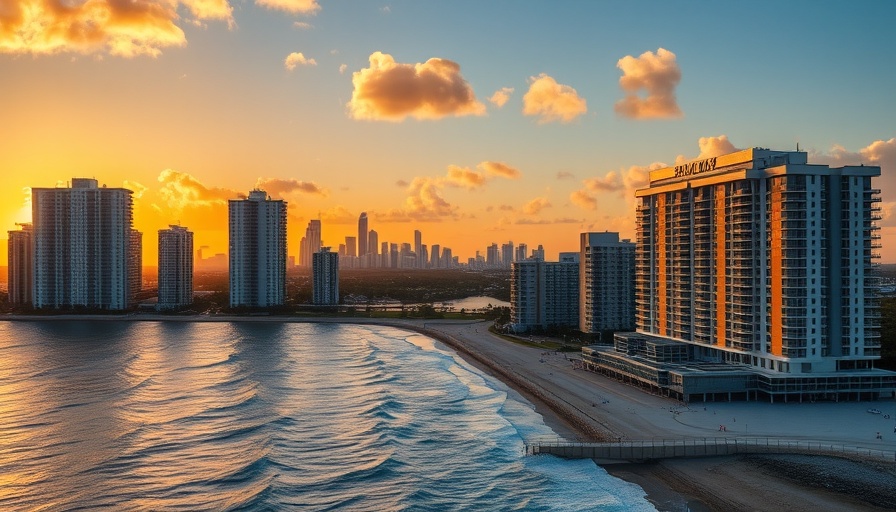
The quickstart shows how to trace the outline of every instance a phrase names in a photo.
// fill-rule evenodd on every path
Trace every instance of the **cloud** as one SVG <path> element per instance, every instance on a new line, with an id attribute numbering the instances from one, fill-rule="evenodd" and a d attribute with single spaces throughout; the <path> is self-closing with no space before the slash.
<path id="1" fill-rule="evenodd" d="M 522 209 L 525 214 L 532 215 L 537 215 L 545 208 L 551 207 L 552 205 L 548 199 L 543 197 L 538 197 L 528 202 Z"/>
<path id="2" fill-rule="evenodd" d="M 522 176 L 520 171 L 502 162 L 497 162 L 485 161 L 480 163 L 478 167 L 486 171 L 490 175 L 498 176 L 510 179 L 517 179 Z"/>
<path id="3" fill-rule="evenodd" d="M 309 30 L 315 28 L 310 23 L 299 21 L 297 21 L 293 23 L 293 27 L 297 29 L 304 30 Z"/>
<path id="4" fill-rule="evenodd" d="M 284 11 L 293 14 L 313 15 L 321 8 L 316 0 L 255 0 L 256 4 L 270 9 Z"/>
<path id="5" fill-rule="evenodd" d="M 521 225 L 535 225 L 558 224 L 576 224 L 584 222 L 583 219 L 570 218 L 566 217 L 564 218 L 556 218 L 552 220 L 544 219 L 518 219 L 514 224 Z"/>
<path id="6" fill-rule="evenodd" d="M 478 188 L 486 183 L 486 176 L 480 172 L 473 171 L 468 168 L 453 166 L 449 166 L 444 183 L 454 186 L 470 189 Z"/>
<path id="7" fill-rule="evenodd" d="M 617 191 L 623 189 L 624 187 L 621 176 L 615 171 L 610 171 L 603 177 L 590 178 L 582 181 L 588 191 Z"/>
<path id="8" fill-rule="evenodd" d="M 164 169 L 158 177 L 158 181 L 163 184 L 158 193 L 171 209 L 178 212 L 188 207 L 205 207 L 217 205 L 226 205 L 228 200 L 241 198 L 246 196 L 234 190 L 219 188 L 210 188 L 206 186 L 190 174 L 180 172 L 170 169 Z"/>
<path id="9" fill-rule="evenodd" d="M 444 176 L 430 177 L 415 177 L 409 185 L 403 180 L 398 181 L 398 185 L 407 184 L 407 195 L 404 206 L 399 209 L 393 209 L 383 213 L 377 213 L 379 220 L 385 222 L 430 221 L 439 221 L 444 217 L 461 218 L 458 207 L 450 203 L 443 194 L 446 187 L 474 190 L 485 186 L 492 177 L 500 177 L 508 179 L 515 179 L 521 175 L 518 170 L 501 162 L 482 161 L 476 166 L 477 170 L 455 165 L 449 165 Z"/>
<path id="10" fill-rule="evenodd" d="M 305 182 L 292 179 L 262 178 L 258 178 L 254 188 L 263 190 L 273 197 L 281 198 L 289 194 L 296 192 L 327 197 L 329 194 L 327 190 L 312 182 Z"/>
<path id="11" fill-rule="evenodd" d="M 558 171 L 556 175 L 557 180 L 573 179 L 576 177 L 573 173 L 565 171 Z"/>
<path id="12" fill-rule="evenodd" d="M 690 159 L 682 155 L 677 155 L 675 163 L 678 165 L 693 160 L 700 160 L 718 156 L 738 151 L 739 149 L 734 146 L 729 140 L 726 134 L 712 137 L 702 137 L 698 140 L 699 154 L 696 158 Z"/>
<path id="13" fill-rule="evenodd" d="M 312 58 L 308 59 L 300 52 L 292 52 L 285 58 L 284 63 L 285 68 L 290 71 L 294 70 L 298 65 L 305 66 L 316 66 L 317 64 L 316 60 Z"/>
<path id="14" fill-rule="evenodd" d="M 347 70 L 347 64 L 341 64 L 339 67 L 339 73 L 342 74 Z"/>
<path id="15" fill-rule="evenodd" d="M 515 208 L 511 205 L 504 204 L 500 205 L 499 204 L 498 209 L 501 211 L 513 211 L 514 209 Z"/>
<path id="16" fill-rule="evenodd" d="M 134 199 L 140 199 L 149 188 L 135 181 L 125 180 L 123 183 L 123 187 L 132 191 Z"/>
<path id="17" fill-rule="evenodd" d="M 480 115 L 485 114 L 485 107 L 477 101 L 473 90 L 460 73 L 460 65 L 447 59 L 432 58 L 423 63 L 409 64 L 396 63 L 392 55 L 376 52 L 369 56 L 370 67 L 353 73 L 352 81 L 354 88 L 351 101 L 347 105 L 350 116 L 355 119 L 401 121 L 408 117 L 419 119 L 438 119 L 449 116 Z"/>
<path id="18" fill-rule="evenodd" d="M 587 112 L 586 100 L 580 97 L 575 89 L 566 85 L 558 84 L 554 78 L 543 73 L 536 77 L 529 77 L 530 86 L 528 91 L 523 98 L 524 107 L 523 114 L 529 116 L 539 116 L 539 124 L 557 121 L 568 122 Z"/>
<path id="19" fill-rule="evenodd" d="M 229 28 L 235 27 L 231 2 L 224 0 L 0 0 L 0 53 L 43 55 L 63 53 L 97 54 L 99 59 L 104 53 L 124 57 L 148 56 L 156 57 L 166 48 L 185 46 L 187 42 L 182 25 L 205 27 L 203 21 L 214 20 L 226 22 Z M 256 5 L 297 14 L 314 14 L 320 7 L 316 0 L 256 0 Z M 185 11 L 190 15 L 180 16 Z"/>
<path id="20" fill-rule="evenodd" d="M 683 115 L 676 101 L 675 88 L 681 80 L 681 71 L 676 61 L 676 54 L 660 47 L 655 54 L 649 50 L 638 57 L 626 56 L 617 62 L 617 67 L 624 72 L 618 83 L 627 96 L 615 104 L 615 110 L 618 116 L 634 119 L 648 119 L 679 118 Z M 642 90 L 647 94 L 643 98 L 639 94 Z"/>
<path id="21" fill-rule="evenodd" d="M 400 179 L 395 182 L 398 187 L 405 188 L 409 186 L 409 182 L 405 181 L 407 180 Z"/>
<path id="22" fill-rule="evenodd" d="M 570 193 L 570 199 L 573 204 L 587 210 L 594 210 L 597 206 L 597 202 L 596 198 L 589 194 L 587 190 L 581 189 Z"/>
<path id="23" fill-rule="evenodd" d="M 503 107 L 509 99 L 513 92 L 514 92 L 514 88 L 508 87 L 503 87 L 494 93 L 488 100 L 499 108 Z"/>
<path id="24" fill-rule="evenodd" d="M 84 2 L 72 3 L 38 0 L 4 0 L 0 6 L 0 52 L 38 55 L 65 52 L 90 53 L 105 51 L 112 55 L 131 57 L 142 55 L 156 56 L 161 52 L 161 48 L 186 45 L 186 41 L 183 30 L 178 26 L 177 1 L 129 2 L 110 0 L 88 0 Z M 204 11 L 197 2 L 190 11 L 198 18 Z"/>
<path id="25" fill-rule="evenodd" d="M 353 213 L 346 208 L 340 205 L 334 207 L 320 213 L 320 220 L 325 224 L 354 224 L 357 220 L 357 215 Z"/>

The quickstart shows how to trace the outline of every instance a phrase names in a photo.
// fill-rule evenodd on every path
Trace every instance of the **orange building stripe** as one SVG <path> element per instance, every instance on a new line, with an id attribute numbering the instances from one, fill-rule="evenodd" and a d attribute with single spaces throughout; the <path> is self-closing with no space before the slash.
<path id="1" fill-rule="evenodd" d="M 783 324 L 782 320 L 783 312 L 782 269 L 783 256 L 782 239 L 782 188 L 780 179 L 772 179 L 770 231 L 771 247 L 771 259 L 769 267 L 771 286 L 771 316 L 770 321 L 771 353 L 778 356 L 782 355 Z"/>
<path id="2" fill-rule="evenodd" d="M 726 234 L 725 185 L 716 185 L 714 192 L 714 211 L 716 251 L 715 255 L 716 295 L 716 345 L 723 348 L 726 344 L 726 316 L 727 304 L 726 281 Z"/>
<path id="3" fill-rule="evenodd" d="M 657 305 L 658 327 L 659 334 L 664 335 L 668 335 L 667 304 L 667 278 L 666 255 L 667 250 L 666 241 L 666 198 L 664 194 L 660 194 L 656 196 L 656 232 L 657 247 L 656 251 L 657 257 Z"/>

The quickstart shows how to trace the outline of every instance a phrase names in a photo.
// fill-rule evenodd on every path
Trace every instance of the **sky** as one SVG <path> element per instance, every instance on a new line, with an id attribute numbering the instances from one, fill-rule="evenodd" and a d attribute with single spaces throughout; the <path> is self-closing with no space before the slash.
<path id="1" fill-rule="evenodd" d="M 412 243 L 414 229 L 422 230 L 424 244 L 450 247 L 463 262 L 492 243 L 543 244 L 549 260 L 578 248 L 579 232 L 618 231 L 623 238 L 634 238 L 634 190 L 647 186 L 647 170 L 751 147 L 808 151 L 810 163 L 880 165 L 883 173 L 873 185 L 882 190 L 882 263 L 896 263 L 896 34 L 896 2 L 775 1 L 729 2 L 470 0 L 435 1 L 223 0 L 0 0 L 0 240 L 19 222 L 30 221 L 30 187 L 52 187 L 76 177 L 93 177 L 108 186 L 133 189 L 135 227 L 144 233 L 144 265 L 155 264 L 159 230 L 176 223 L 195 231 L 195 246 L 227 252 L 227 202 L 258 188 L 289 203 L 288 250 L 295 257 L 309 219 L 321 218 L 324 244 L 335 246 L 357 233 L 357 217 L 366 210 L 381 242 Z"/>

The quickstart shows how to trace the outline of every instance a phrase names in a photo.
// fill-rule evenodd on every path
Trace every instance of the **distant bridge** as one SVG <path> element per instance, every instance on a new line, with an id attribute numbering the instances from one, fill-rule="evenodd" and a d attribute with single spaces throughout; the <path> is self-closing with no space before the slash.
<path id="1" fill-rule="evenodd" d="M 865 448 L 827 442 L 791 440 L 776 438 L 762 438 L 713 437 L 709 438 L 696 438 L 590 443 L 568 442 L 560 440 L 530 442 L 525 445 L 527 455 L 549 454 L 564 458 L 585 458 L 594 459 L 601 463 L 644 462 L 661 459 L 706 457 L 751 454 L 805 454 L 867 459 L 882 461 L 896 462 L 896 451 Z"/>

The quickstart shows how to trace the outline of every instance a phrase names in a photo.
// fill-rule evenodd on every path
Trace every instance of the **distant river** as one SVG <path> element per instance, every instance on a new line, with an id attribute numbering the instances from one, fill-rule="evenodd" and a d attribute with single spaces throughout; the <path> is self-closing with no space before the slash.
<path id="1" fill-rule="evenodd" d="M 43 322 L 0 322 L 0 510 L 298 510 L 423 511 L 480 510 L 653 510 L 638 487 L 612 477 L 589 460 L 567 461 L 547 456 L 525 457 L 523 440 L 552 434 L 529 404 L 518 399 L 503 384 L 483 374 L 433 340 L 420 335 L 386 327 L 323 324 L 47 321 Z"/>

